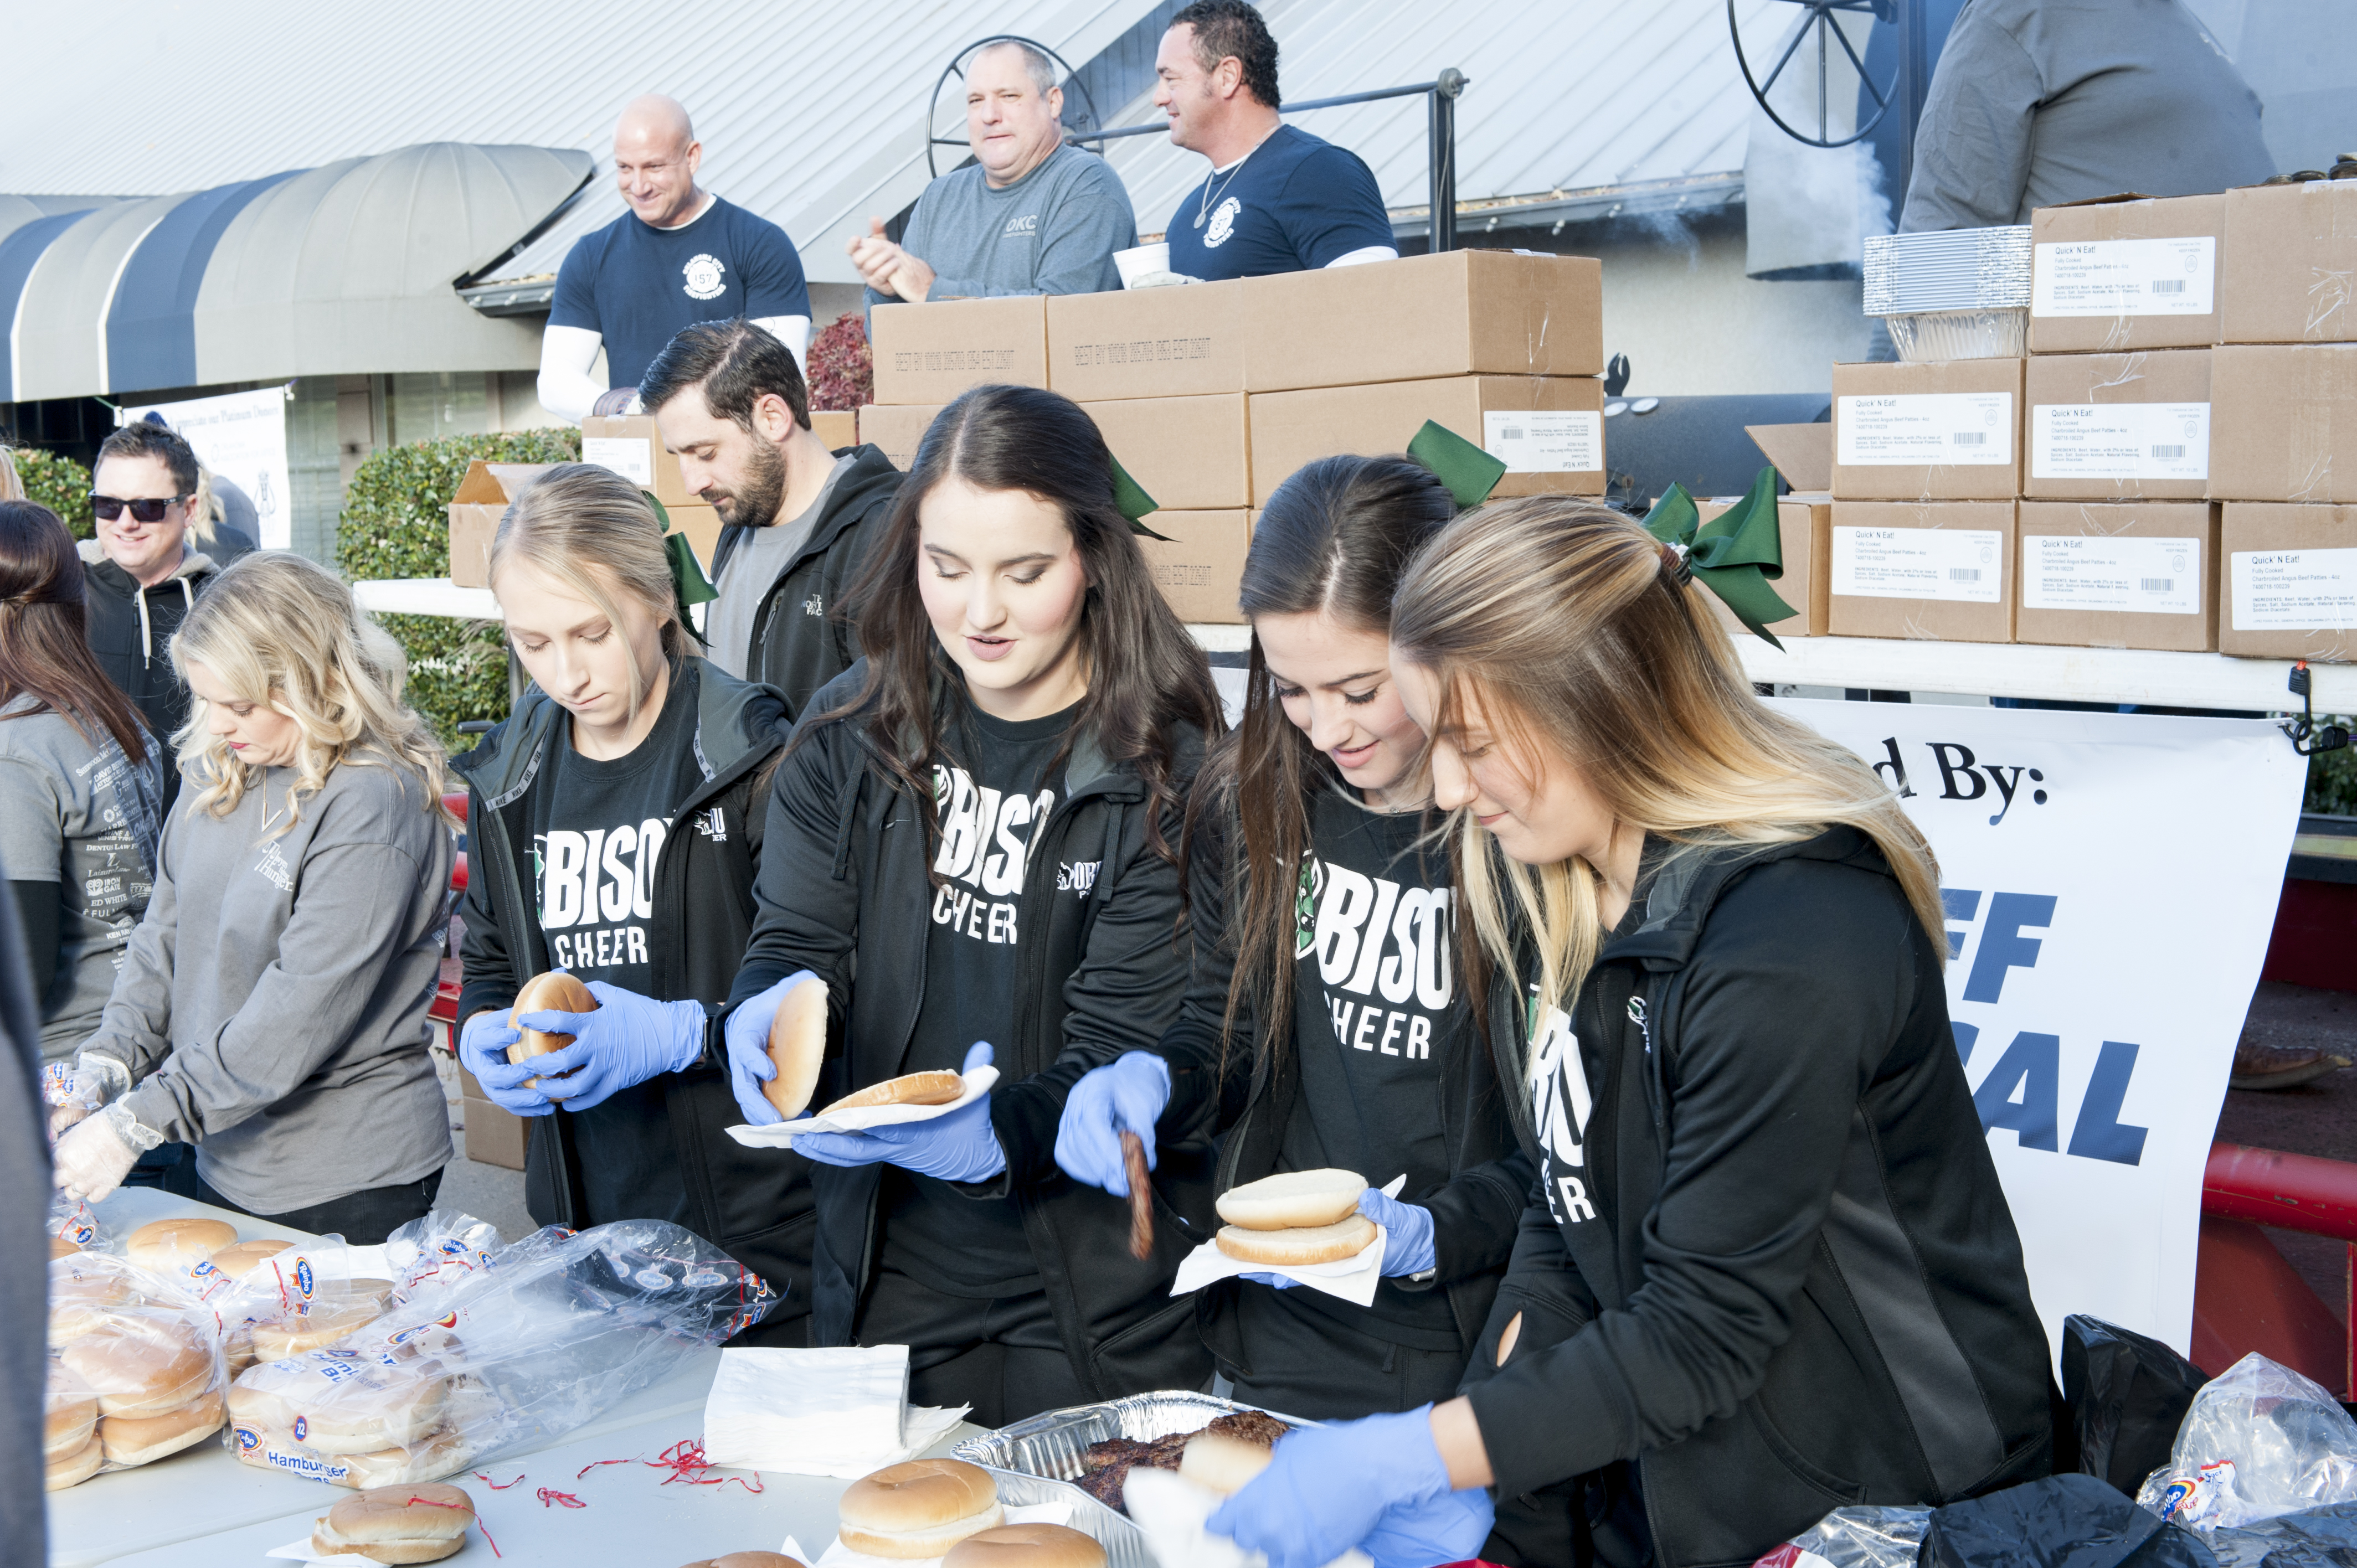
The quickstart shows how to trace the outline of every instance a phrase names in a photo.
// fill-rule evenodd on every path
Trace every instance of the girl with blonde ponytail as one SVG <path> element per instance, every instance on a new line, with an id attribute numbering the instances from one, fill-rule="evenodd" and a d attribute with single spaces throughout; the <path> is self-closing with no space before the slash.
<path id="1" fill-rule="evenodd" d="M 1423 1411 L 1298 1434 L 1210 1523 L 1283 1568 L 1323 1563 L 1362 1540 L 1381 1563 L 1402 1539 L 1464 1546 L 1451 1532 L 1498 1496 L 1491 1562 L 1749 1563 L 1822 1517 L 1830 1501 L 1936 1505 L 2044 1475 L 2052 1464 L 2048 1348 L 1947 1019 L 1937 871 L 1926 843 L 1860 759 L 1759 702 L 1680 550 L 1601 504 L 1546 497 L 1499 503 L 1457 520 L 1408 566 L 1393 607 L 1391 660 L 1408 710 L 1429 736 L 1436 803 L 1452 812 L 1468 983 L 1485 987 L 1491 1050 L 1540 1188 L 1459 1397 Z M 1362 1489 L 1314 1486 L 1335 1473 L 1359 1476 Z"/>
<path id="2" fill-rule="evenodd" d="M 188 790 L 167 817 L 146 914 L 132 937 L 96 1033 L 81 1046 L 69 1090 L 52 1118 L 59 1186 L 89 1201 L 112 1192 L 141 1153 L 170 1140 L 195 1145 L 194 1164 L 176 1166 L 166 1184 L 185 1196 L 302 1230 L 371 1244 L 429 1208 L 451 1152 L 444 1100 L 427 1054 L 427 1019 L 445 937 L 455 835 L 442 803 L 444 754 L 428 726 L 401 701 L 404 668 L 399 648 L 358 608 L 348 587 L 322 568 L 289 553 L 251 554 L 224 571 L 182 621 L 169 651 L 194 700 L 191 719 L 175 737 Z"/>

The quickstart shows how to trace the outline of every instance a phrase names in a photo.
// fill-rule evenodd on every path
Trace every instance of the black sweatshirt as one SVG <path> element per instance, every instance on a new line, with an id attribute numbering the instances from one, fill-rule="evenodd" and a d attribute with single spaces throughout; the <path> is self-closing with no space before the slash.
<path id="1" fill-rule="evenodd" d="M 1145 784 L 1130 768 L 1112 766 L 1085 732 L 1068 755 L 1061 797 L 1031 837 L 1012 917 L 1026 938 L 1011 1019 L 976 1024 L 974 1037 L 992 1039 L 1000 1077 L 991 1115 L 1008 1168 L 991 1182 L 956 1187 L 973 1197 L 1014 1198 L 1075 1374 L 1095 1397 L 1204 1384 L 1211 1367 L 1191 1327 L 1192 1303 L 1168 1295 L 1179 1261 L 1211 1231 L 1210 1145 L 1166 1116 L 1157 1142 L 1156 1248 L 1144 1262 L 1129 1256 L 1127 1201 L 1068 1179 L 1053 1161 L 1064 1098 L 1081 1076 L 1132 1049 L 1151 1049 L 1178 1005 L 1188 961 L 1176 933 L 1181 900 L 1177 868 L 1147 844 Z M 936 807 L 896 789 L 856 723 L 835 722 L 803 730 L 775 778 L 759 888 L 759 921 L 730 998 L 736 1005 L 799 970 L 813 970 L 831 988 L 829 1055 L 817 1098 L 822 1101 L 904 1072 L 928 985 L 927 938 L 936 890 L 928 876 L 926 820 Z M 845 1345 L 875 1262 L 881 1169 L 816 1167 L 813 1344 Z M 1189 729 L 1173 736 L 1181 789 L 1200 759 L 1201 737 Z M 813 700 L 823 707 L 856 693 L 865 678 L 864 661 Z M 1179 825 L 1170 811 L 1162 831 L 1174 846 Z M 1178 1099 L 1200 1093 L 1180 1070 Z"/>
<path id="2" fill-rule="evenodd" d="M 1840 1504 L 1939 1504 L 2042 1477 L 2052 1460 L 2048 1346 L 2029 1295 L 2018 1240 L 1956 1055 L 1936 952 L 1878 849 L 1856 829 L 1837 828 L 1800 844 L 1662 858 L 1604 949 L 1570 1015 L 1534 1021 L 1512 985 L 1493 990 L 1491 1027 L 1532 1064 L 1514 1107 L 1519 1132 L 1541 1164 L 1541 1184 L 1466 1384 L 1501 1493 L 1514 1494 L 1633 1460 L 1658 1561 L 1667 1568 L 1749 1563 Z M 1525 1316 L 1508 1366 L 1496 1369 L 1498 1336 L 1516 1313 Z"/>

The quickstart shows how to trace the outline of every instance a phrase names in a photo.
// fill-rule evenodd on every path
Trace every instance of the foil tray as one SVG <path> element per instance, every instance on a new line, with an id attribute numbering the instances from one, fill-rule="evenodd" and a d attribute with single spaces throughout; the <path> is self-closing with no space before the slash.
<path id="1" fill-rule="evenodd" d="M 1160 1568 L 1138 1526 L 1071 1482 L 1083 1472 L 1082 1452 L 1094 1443 L 1120 1436 L 1143 1441 L 1200 1430 L 1219 1416 L 1254 1411 L 1255 1407 L 1199 1392 L 1172 1391 L 1127 1396 L 1111 1401 L 1044 1412 L 961 1443 L 952 1451 L 952 1456 L 983 1466 L 994 1476 L 1001 1500 L 1010 1506 L 1058 1503 L 1071 1506 L 1071 1527 L 1089 1535 L 1105 1548 L 1109 1568 Z M 1295 1427 L 1318 1424 L 1273 1412 Z"/>
<path id="2" fill-rule="evenodd" d="M 1959 360 L 2020 358 L 2025 352 L 2028 308 L 1999 308 L 1896 314 L 1883 317 L 1899 360 L 1904 362 L 1939 361 Z"/>

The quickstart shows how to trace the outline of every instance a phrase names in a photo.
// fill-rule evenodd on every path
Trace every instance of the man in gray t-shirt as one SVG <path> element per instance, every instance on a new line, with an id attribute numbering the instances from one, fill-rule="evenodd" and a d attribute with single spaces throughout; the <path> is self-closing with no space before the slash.
<path id="1" fill-rule="evenodd" d="M 1907 232 L 2029 223 L 2033 209 L 2127 192 L 2160 197 L 2210 193 L 2264 180 L 2277 171 L 2261 136 L 2259 100 L 2182 0 L 1969 0 L 1941 52 L 1918 133 L 1913 172 L 1899 229 Z"/>
<path id="2" fill-rule="evenodd" d="M 1136 245 L 1134 214 L 1125 185 L 1102 158 L 1062 144 L 1060 120 L 1063 99 L 1049 59 L 1026 45 L 1010 41 L 984 49 L 969 62 L 966 80 L 970 143 L 977 164 L 935 178 L 919 199 L 899 244 L 885 238 L 883 220 L 871 218 L 871 235 L 851 241 L 846 249 L 866 282 L 866 305 L 964 297 L 1103 292 L 1122 287 L 1113 252 Z"/>

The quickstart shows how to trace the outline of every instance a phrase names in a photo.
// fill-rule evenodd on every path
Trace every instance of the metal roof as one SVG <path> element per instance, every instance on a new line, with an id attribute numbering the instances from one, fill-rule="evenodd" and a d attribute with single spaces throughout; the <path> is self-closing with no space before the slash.
<path id="1" fill-rule="evenodd" d="M 414 0 L 398 6 L 351 0 L 164 0 L 129 19 L 120 7 L 25 5 L 8 22 L 10 90 L 0 97 L 0 191 L 148 193 L 213 187 L 425 142 L 511 143 L 587 151 L 598 166 L 588 189 L 544 236 L 491 277 L 552 272 L 574 237 L 626 211 L 609 179 L 612 125 L 623 103 L 641 91 L 666 91 L 687 105 L 705 147 L 702 184 L 787 229 L 814 281 L 856 282 L 843 244 L 873 214 L 890 216 L 925 185 L 923 110 L 934 81 L 957 48 L 991 30 L 1034 36 L 1076 62 L 1092 56 L 1152 8 L 1152 0 L 996 0 L 984 11 L 952 0 L 707 0 L 655 7 L 617 0 Z M 942 124 L 963 127 L 963 100 L 952 93 Z"/>
<path id="2" fill-rule="evenodd" d="M 1596 206 L 1642 200 L 1649 187 L 1720 199 L 1738 189 L 1754 102 L 1743 84 L 1727 31 L 1725 0 L 1262 0 L 1262 9 L 1279 45 L 1281 91 L 1290 102 L 1430 81 L 1449 65 L 1464 70 L 1470 83 L 1457 107 L 1458 201 L 1598 192 L 1598 200 L 1569 202 L 1560 216 L 1582 217 Z M 1370 164 L 1394 211 L 1427 206 L 1427 117 L 1422 97 L 1308 113 L 1295 122 L 1312 134 L 1354 150 Z M 1203 157 L 1143 135 L 1105 144 L 1129 189 L 1141 232 L 1159 231 L 1209 169 Z M 1791 8 L 1775 0 L 1737 0 L 1748 43 L 1786 24 Z M 1119 125 L 1157 120 L 1149 97 L 1139 97 L 1112 119 Z M 1422 231 L 1422 221 L 1396 225 L 1405 232 Z"/>

